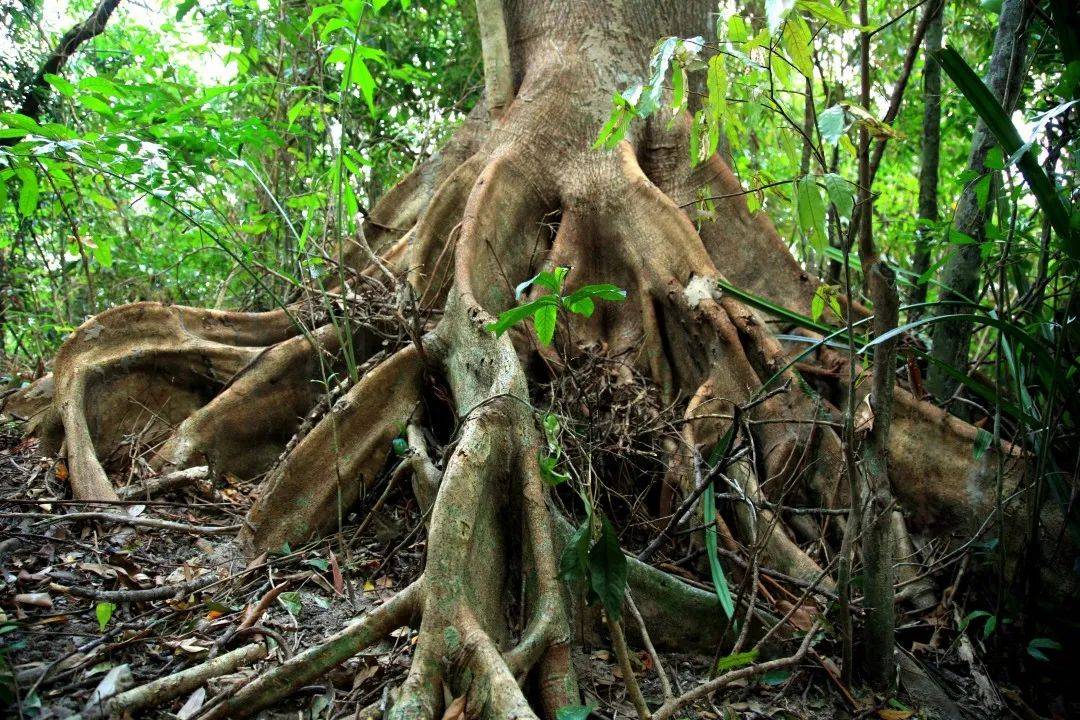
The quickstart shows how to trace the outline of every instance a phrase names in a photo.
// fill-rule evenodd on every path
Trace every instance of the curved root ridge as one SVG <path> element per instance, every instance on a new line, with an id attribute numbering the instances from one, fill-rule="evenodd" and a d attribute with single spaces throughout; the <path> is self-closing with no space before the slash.
<path id="1" fill-rule="evenodd" d="M 411 344 L 367 355 L 355 386 L 321 404 L 314 382 L 340 341 L 330 325 L 302 338 L 285 313 L 220 313 L 141 302 L 104 313 L 82 325 L 57 357 L 51 423 L 63 427 L 73 490 L 80 499 L 115 499 L 102 461 L 126 426 L 117 420 L 130 393 L 168 407 L 164 420 L 179 426 L 158 452 L 159 465 L 203 464 L 249 476 L 270 467 L 238 541 L 252 554 L 299 542 L 341 526 L 342 515 L 384 470 L 395 438 L 405 433 L 415 456 L 409 464 L 429 524 L 424 576 L 355 625 L 271 671 L 213 709 L 209 717 L 245 716 L 271 704 L 401 625 L 420 622 L 412 664 L 388 711 L 395 720 L 438 717 L 446 697 L 464 698 L 470 717 L 534 718 L 580 700 L 569 648 L 590 609 L 567 606 L 556 560 L 570 530 L 553 512 L 536 460 L 541 444 L 524 368 L 543 365 L 550 375 L 570 371 L 581 347 L 600 348 L 651 377 L 666 404 L 685 410 L 670 452 L 659 516 L 701 486 L 706 458 L 729 430 L 739 438 L 738 456 L 718 471 L 718 487 L 729 499 L 715 525 L 730 554 L 749 551 L 752 589 L 739 611 L 752 618 L 759 561 L 824 595 L 830 592 L 828 572 L 796 539 L 823 534 L 809 519 L 797 526 L 783 508 L 796 500 L 843 508 L 842 449 L 830 415 L 836 407 L 788 366 L 789 354 L 766 319 L 716 288 L 723 277 L 804 313 L 817 284 L 802 272 L 765 219 L 750 217 L 741 198 L 732 198 L 698 228 L 680 205 L 703 185 L 723 194 L 738 183 L 718 158 L 695 170 L 680 160 L 655 161 L 627 141 L 607 155 L 568 143 L 549 161 L 527 139 L 548 132 L 553 121 L 539 104 L 514 102 L 482 143 L 468 124 L 446 157 L 409 176 L 389 197 L 396 206 L 376 206 L 371 242 L 405 280 L 426 309 L 444 309 L 439 323 L 409 330 Z M 970 526 L 983 515 L 998 451 L 973 461 L 974 428 L 898 391 L 890 451 L 894 495 L 910 513 L 895 515 L 898 557 L 911 553 L 905 520 L 924 528 Z M 631 295 L 625 303 L 599 303 L 590 317 L 567 317 L 550 348 L 538 348 L 531 332 L 512 331 L 498 339 L 484 327 L 515 302 L 514 285 L 550 265 L 569 266 L 566 291 L 588 283 L 615 283 Z M 730 642 L 716 596 L 633 560 L 628 582 L 654 638 L 682 649 Z M 450 388 L 454 410 L 453 436 L 440 460 L 426 457 L 421 421 L 425 389 L 439 372 Z M 525 627 L 508 621 L 508 601 L 520 593 Z M 663 146 L 663 131 L 650 127 L 643 145 Z M 532 704 L 522 688 L 527 677 L 539 695 Z M 686 129 L 675 128 L 675 145 L 683 149 Z M 557 217 L 555 233 L 537 229 Z M 328 410 L 316 423 L 312 408 Z M 920 584 L 918 603 L 931 591 Z M 358 264 L 356 276 L 375 270 Z"/>

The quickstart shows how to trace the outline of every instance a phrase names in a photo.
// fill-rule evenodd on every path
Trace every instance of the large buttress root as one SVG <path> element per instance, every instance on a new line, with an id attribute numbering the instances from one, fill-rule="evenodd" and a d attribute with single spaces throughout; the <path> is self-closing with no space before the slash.
<path id="1" fill-rule="evenodd" d="M 125 434 L 133 429 L 124 419 L 135 415 L 130 391 L 142 384 L 138 400 L 157 403 L 150 407 L 164 425 L 180 421 L 257 357 L 263 348 L 291 335 L 291 325 L 284 313 L 232 313 L 139 302 L 107 311 L 81 325 L 57 355 L 55 370 L 55 409 L 62 423 L 73 492 L 79 500 L 115 500 L 116 494 L 98 457 L 107 455 Z"/>
<path id="2" fill-rule="evenodd" d="M 409 344 L 365 374 L 297 444 L 263 482 L 256 502 L 249 512 L 240 542 L 250 553 L 279 548 L 284 543 L 295 544 L 325 533 L 340 524 L 345 510 L 352 506 L 364 488 L 374 481 L 386 461 L 392 441 L 417 409 L 422 369 L 415 346 Z"/>
<path id="3" fill-rule="evenodd" d="M 57 358 L 51 423 L 62 427 L 77 497 L 112 498 L 105 459 L 132 423 L 117 422 L 132 396 L 161 417 L 156 463 L 164 467 L 203 464 L 250 478 L 266 472 L 238 542 L 252 555 L 329 532 L 387 467 L 395 441 L 403 432 L 414 452 L 407 460 L 428 528 L 423 576 L 363 622 L 252 683 L 213 713 L 240 716 L 271 704 L 403 623 L 420 623 L 409 674 L 391 698 L 389 715 L 396 720 L 439 717 L 446 695 L 465 698 L 470 717 L 546 717 L 579 700 L 570 642 L 604 642 L 597 611 L 575 602 L 556 577 L 557 558 L 572 526 L 556 512 L 536 465 L 540 440 L 529 382 L 574 374 L 586 352 L 608 356 L 627 367 L 615 382 L 647 377 L 673 418 L 663 490 L 646 510 L 661 527 L 673 508 L 701 485 L 709 455 L 729 430 L 740 440 L 715 485 L 723 500 L 716 526 L 730 553 L 750 558 L 730 575 L 755 580 L 757 562 L 829 596 L 828 564 L 806 546 L 831 540 L 814 522 L 786 511 L 803 502 L 833 511 L 846 506 L 836 398 L 818 393 L 789 362 L 792 353 L 774 335 L 785 329 L 717 289 L 720 277 L 805 315 L 818 282 L 795 261 L 764 216 L 749 214 L 738 182 L 719 157 L 690 167 L 686 126 L 636 128 L 613 154 L 590 149 L 616 79 L 604 73 L 638 62 L 649 50 L 602 62 L 582 60 L 570 43 L 535 65 L 512 56 L 518 96 L 492 125 L 481 108 L 438 156 L 422 164 L 372 209 L 362 238 L 342 248 L 344 288 L 332 284 L 326 305 L 298 300 L 287 313 L 218 313 L 146 303 L 106 312 L 82 326 Z M 1001 447 L 974 459 L 975 429 L 898 390 L 891 440 L 893 492 L 902 510 L 892 520 L 923 532 L 974 532 L 991 510 L 998 453 L 1007 453 L 1006 493 L 1018 487 L 1017 452 Z M 706 651 L 732 643 L 716 595 L 632 559 L 628 585 L 647 627 L 659 646 Z M 549 348 L 539 348 L 529 325 L 497 338 L 484 327 L 516 302 L 515 286 L 539 270 L 568 265 L 567 292 L 587 283 L 612 283 L 628 291 L 626 303 L 598 303 L 591 317 L 569 316 Z M 390 303 L 398 297 L 418 300 L 396 306 L 409 326 L 388 347 L 358 331 L 351 337 L 325 320 L 343 304 Z M 536 52 L 544 33 L 525 32 L 545 3 L 505 3 L 515 51 Z M 807 361 L 827 364 L 840 394 L 865 391 L 842 387 L 846 360 L 821 353 Z M 691 204 L 702 193 L 718 197 L 715 217 L 699 217 Z M 428 412 L 447 386 L 453 411 Z M 349 377 L 343 358 L 346 342 L 359 348 Z M 665 8 L 665 32 L 686 36 L 674 18 Z M 566 19 L 577 21 L 590 6 L 576 3 Z M 437 439 L 438 458 L 429 458 L 423 445 Z M 383 295 L 360 292 L 380 284 Z"/>

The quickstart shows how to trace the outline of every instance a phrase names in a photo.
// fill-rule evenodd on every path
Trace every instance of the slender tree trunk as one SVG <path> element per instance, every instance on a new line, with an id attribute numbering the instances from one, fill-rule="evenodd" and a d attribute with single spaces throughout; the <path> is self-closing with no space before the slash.
<path id="1" fill-rule="evenodd" d="M 931 254 L 930 250 L 933 227 L 938 222 L 938 181 L 940 158 L 941 96 L 941 67 L 931 55 L 942 48 L 944 1 L 935 1 L 928 12 L 932 13 L 924 40 L 924 55 L 923 88 L 924 110 L 923 114 L 918 209 L 919 227 L 916 234 L 916 244 L 912 269 L 914 273 L 921 276 L 930 266 Z M 926 282 L 915 282 L 909 296 L 910 304 L 925 303 L 927 294 Z M 922 311 L 916 310 L 911 313 L 912 317 L 920 315 Z"/>
<path id="2" fill-rule="evenodd" d="M 947 303 L 955 301 L 976 301 L 981 273 L 981 246 L 985 239 L 985 227 L 990 213 L 995 184 L 992 180 L 984 203 L 979 202 L 978 181 L 973 181 L 962 192 L 953 218 L 956 231 L 973 238 L 974 242 L 958 246 L 941 273 L 943 304 L 936 311 L 938 316 L 956 313 L 958 307 Z M 1024 0 L 1004 0 L 985 82 L 995 97 L 1010 111 L 1015 104 L 1020 84 L 1019 72 L 1025 52 L 1025 40 L 1022 34 L 1025 4 Z M 939 368 L 939 363 L 965 371 L 972 331 L 971 322 L 946 321 L 934 324 L 932 357 L 938 362 L 931 366 L 926 388 L 941 401 L 947 401 L 957 390 L 958 382 Z M 987 174 L 986 158 L 997 142 L 981 119 L 976 125 L 967 170 L 971 177 L 981 177 Z"/>

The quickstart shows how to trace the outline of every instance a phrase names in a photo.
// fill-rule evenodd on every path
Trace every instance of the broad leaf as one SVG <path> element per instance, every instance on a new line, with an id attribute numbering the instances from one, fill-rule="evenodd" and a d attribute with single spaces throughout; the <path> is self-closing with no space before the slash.
<path id="1" fill-rule="evenodd" d="M 590 551 L 588 558 L 589 566 L 590 586 L 599 598 L 609 616 L 615 621 L 619 621 L 621 617 L 621 609 L 627 581 L 627 560 L 621 549 L 615 529 L 605 516 L 602 520 L 602 529 L 600 537 Z"/>
<path id="2" fill-rule="evenodd" d="M 565 582 L 574 582 L 584 578 L 588 565 L 588 552 L 591 535 L 591 518 L 587 516 L 582 525 L 574 532 L 563 551 L 560 561 L 559 578 Z"/>
<path id="3" fill-rule="evenodd" d="M 819 188 L 814 178 L 810 176 L 805 176 L 796 181 L 796 200 L 797 216 L 800 227 L 815 249 L 820 253 L 824 253 L 828 245 L 828 238 L 826 232 L 826 218 L 825 205 Z"/>
<path id="4" fill-rule="evenodd" d="M 820 113 L 818 116 L 818 127 L 822 137 L 829 144 L 834 145 L 839 142 L 846 129 L 847 123 L 846 113 L 841 105 L 833 105 Z"/>
<path id="5" fill-rule="evenodd" d="M 557 315 L 557 307 L 553 304 L 546 304 L 537 309 L 533 316 L 533 320 L 536 332 L 539 339 L 544 346 L 549 345 L 552 341 L 556 327 Z"/>

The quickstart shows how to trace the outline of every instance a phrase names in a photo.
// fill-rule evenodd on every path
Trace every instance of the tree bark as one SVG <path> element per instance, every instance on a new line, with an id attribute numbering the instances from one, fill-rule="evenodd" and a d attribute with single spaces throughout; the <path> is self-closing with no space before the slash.
<path id="1" fill-rule="evenodd" d="M 918 210 L 919 225 L 916 232 L 916 241 L 911 272 L 919 277 L 929 269 L 931 257 L 931 242 L 938 219 L 938 180 L 940 159 L 941 129 L 941 68 L 932 54 L 942 48 L 944 1 L 934 0 L 927 11 L 931 14 L 924 41 L 923 98 L 924 105 L 920 155 L 920 168 Z M 909 296 L 910 304 L 925 303 L 927 295 L 927 283 L 915 280 Z M 913 310 L 908 315 L 913 319 L 922 314 L 922 310 Z"/>
<path id="2" fill-rule="evenodd" d="M 942 304 L 935 311 L 936 317 L 958 312 L 956 302 L 976 302 L 979 294 L 979 282 L 982 270 L 981 248 L 986 239 L 986 224 L 992 211 L 991 201 L 996 191 L 996 172 L 987 169 L 986 160 L 989 152 L 996 144 L 992 134 L 980 119 L 976 125 L 967 167 L 969 176 L 981 178 L 991 172 L 991 179 L 985 202 L 980 202 L 976 188 L 977 181 L 971 181 L 961 194 L 954 216 L 953 225 L 958 232 L 970 237 L 974 242 L 958 245 L 940 274 Z M 1024 59 L 1026 38 L 1023 31 L 1026 3 L 1022 0 L 1004 0 L 985 81 L 994 96 L 1010 113 L 1015 105 L 1021 84 L 1020 71 Z M 935 323 L 932 335 L 933 340 L 932 357 L 936 361 L 930 368 L 927 383 L 927 390 L 941 402 L 948 402 L 959 386 L 959 382 L 940 368 L 942 364 L 966 373 L 973 325 L 969 322 L 952 320 Z"/>

